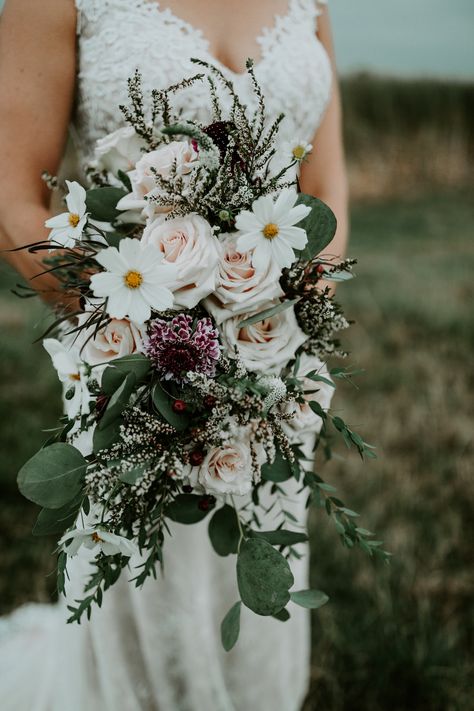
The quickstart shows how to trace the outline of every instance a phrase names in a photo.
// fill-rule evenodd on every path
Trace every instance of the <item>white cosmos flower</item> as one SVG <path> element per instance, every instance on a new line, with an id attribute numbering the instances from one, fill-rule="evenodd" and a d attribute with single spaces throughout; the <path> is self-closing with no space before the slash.
<path id="1" fill-rule="evenodd" d="M 110 247 L 99 252 L 95 258 L 98 263 L 107 270 L 91 276 L 91 286 L 95 296 L 107 298 L 106 310 L 111 318 L 120 319 L 127 317 L 135 323 L 143 323 L 150 318 L 152 309 L 159 311 L 171 308 L 173 304 L 173 295 L 168 285 L 172 284 L 176 277 L 176 265 L 163 263 L 164 255 L 152 245 L 143 245 L 138 239 L 124 238 L 119 242 L 119 248 Z"/>
<path id="2" fill-rule="evenodd" d="M 48 338 L 43 341 L 43 346 L 50 356 L 59 378 L 63 385 L 65 397 L 65 411 L 68 418 L 72 420 L 79 416 L 90 414 L 90 403 L 93 398 L 88 388 L 88 378 L 85 364 L 80 357 L 78 348 L 74 346 L 67 347 L 64 343 L 56 339 Z"/>
<path id="3" fill-rule="evenodd" d="M 302 204 L 295 206 L 298 195 L 295 190 L 287 188 L 282 190 L 275 201 L 270 195 L 262 196 L 253 202 L 252 211 L 243 211 L 237 216 L 236 226 L 240 233 L 237 240 L 236 247 L 241 253 L 253 249 L 252 262 L 257 269 L 265 269 L 272 260 L 281 268 L 288 267 L 295 261 L 294 249 L 303 249 L 307 242 L 307 236 L 305 231 L 295 225 L 307 216 L 312 209 Z"/>
<path id="4" fill-rule="evenodd" d="M 106 555 L 115 555 L 120 553 L 125 556 L 130 557 L 138 552 L 138 548 L 130 539 L 99 528 L 91 527 L 81 529 L 76 529 L 68 532 L 59 540 L 58 544 L 71 557 L 77 554 L 81 546 L 90 549 L 97 548 Z"/>
<path id="5" fill-rule="evenodd" d="M 87 222 L 88 215 L 86 211 L 86 191 L 79 183 L 75 182 L 66 181 L 69 192 L 66 198 L 66 202 L 68 211 L 55 216 L 45 221 L 45 226 L 51 229 L 49 239 L 56 247 L 60 246 L 65 247 L 74 247 L 77 240 L 81 238 L 85 226 Z"/>

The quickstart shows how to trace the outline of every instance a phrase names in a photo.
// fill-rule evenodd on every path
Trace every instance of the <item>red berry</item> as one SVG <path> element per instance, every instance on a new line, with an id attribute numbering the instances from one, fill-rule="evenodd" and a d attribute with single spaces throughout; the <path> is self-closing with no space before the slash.
<path id="1" fill-rule="evenodd" d="M 215 497 L 211 496 L 203 496 L 200 500 L 198 504 L 198 508 L 202 511 L 208 511 L 214 507 L 216 501 Z"/>
<path id="2" fill-rule="evenodd" d="M 193 489 L 193 487 L 189 485 L 183 485 L 182 488 L 183 493 L 190 494 L 188 493 L 192 493 Z"/>
<path id="3" fill-rule="evenodd" d="M 173 402 L 172 408 L 174 412 L 178 413 L 182 413 L 187 410 L 187 405 L 185 401 L 178 399 Z"/>
<path id="4" fill-rule="evenodd" d="M 193 466 L 197 466 L 201 465 L 204 460 L 204 453 L 200 450 L 195 450 L 190 453 L 189 459 L 190 457 L 190 462 Z"/>
<path id="5" fill-rule="evenodd" d="M 214 396 L 208 395 L 204 398 L 203 402 L 205 407 L 208 408 L 212 408 L 216 403 L 216 399 Z"/>
<path id="6" fill-rule="evenodd" d="M 321 264 L 318 264 L 316 270 L 320 275 L 326 271 L 325 265 Z"/>

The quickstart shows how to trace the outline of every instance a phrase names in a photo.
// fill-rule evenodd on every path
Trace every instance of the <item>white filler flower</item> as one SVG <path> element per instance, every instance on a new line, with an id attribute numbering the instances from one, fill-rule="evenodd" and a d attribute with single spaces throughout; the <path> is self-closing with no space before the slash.
<path id="1" fill-rule="evenodd" d="M 127 317 L 135 323 L 143 323 L 151 317 L 151 309 L 159 311 L 171 308 L 173 304 L 173 294 L 167 285 L 171 285 L 176 276 L 176 265 L 163 263 L 164 255 L 152 245 L 143 246 L 139 240 L 125 237 L 119 244 L 119 248 L 111 247 L 103 250 L 97 254 L 96 261 L 107 270 L 91 276 L 91 286 L 95 296 L 107 298 L 106 310 L 111 318 L 120 319 Z"/>
<path id="2" fill-rule="evenodd" d="M 252 211 L 243 211 L 237 216 L 236 226 L 240 233 L 236 246 L 241 253 L 253 249 L 252 262 L 257 269 L 265 269 L 270 261 L 274 261 L 280 268 L 289 267 L 295 260 L 294 249 L 303 249 L 307 242 L 307 236 L 305 231 L 295 225 L 307 216 L 312 209 L 304 205 L 295 205 L 298 196 L 295 190 L 289 188 L 283 189 L 275 201 L 270 195 L 262 196 L 252 203 Z"/>
<path id="3" fill-rule="evenodd" d="M 66 181 L 69 192 L 66 198 L 66 202 L 68 211 L 60 214 L 49 219 L 45 222 L 45 227 L 52 229 L 48 240 L 57 246 L 61 246 L 66 248 L 75 246 L 76 241 L 80 239 L 87 221 L 86 202 L 86 191 L 79 183 L 75 182 Z"/>
<path id="4" fill-rule="evenodd" d="M 138 552 L 137 546 L 130 540 L 125 537 L 115 534 L 99 528 L 88 527 L 90 528 L 76 529 L 68 532 L 60 539 L 58 543 L 69 556 L 75 556 L 78 552 L 81 546 L 90 549 L 98 548 L 104 555 L 115 555 L 120 553 L 125 556 L 130 557 Z"/>

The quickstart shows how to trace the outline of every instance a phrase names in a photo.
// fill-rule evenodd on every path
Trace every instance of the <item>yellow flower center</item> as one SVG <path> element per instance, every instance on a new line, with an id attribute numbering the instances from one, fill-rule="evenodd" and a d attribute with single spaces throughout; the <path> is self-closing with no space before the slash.
<path id="1" fill-rule="evenodd" d="M 92 540 L 96 543 L 102 542 L 103 539 L 99 536 L 97 532 L 94 532 L 91 536 Z"/>
<path id="2" fill-rule="evenodd" d="M 76 227 L 80 221 L 80 216 L 76 213 L 69 213 L 69 222 L 72 227 Z"/>
<path id="3" fill-rule="evenodd" d="M 143 279 L 142 275 L 139 271 L 131 270 L 124 276 L 124 280 L 127 287 L 131 289 L 135 289 L 141 286 Z"/>
<path id="4" fill-rule="evenodd" d="M 279 231 L 278 225 L 274 223 L 268 223 L 263 229 L 262 231 L 265 238 L 269 239 L 273 239 L 274 238 L 278 235 Z"/>
<path id="5" fill-rule="evenodd" d="M 69 375 L 69 379 L 73 381 L 80 381 L 81 378 L 80 373 L 72 373 L 70 374 Z"/>
<path id="6" fill-rule="evenodd" d="M 305 157 L 306 151 L 304 146 L 302 145 L 298 145 L 293 148 L 292 153 L 295 159 L 297 160 L 301 160 Z"/>

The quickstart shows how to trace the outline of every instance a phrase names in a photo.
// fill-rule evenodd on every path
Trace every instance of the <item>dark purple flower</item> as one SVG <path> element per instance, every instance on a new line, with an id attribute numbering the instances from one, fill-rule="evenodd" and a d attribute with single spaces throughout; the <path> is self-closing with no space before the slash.
<path id="1" fill-rule="evenodd" d="M 209 316 L 196 320 L 187 314 L 181 313 L 170 320 L 156 319 L 151 322 L 149 328 L 148 338 L 145 348 L 147 355 L 162 378 L 182 383 L 186 382 L 186 373 L 191 372 L 202 373 L 210 377 L 214 377 L 221 350 L 218 338 L 218 332 Z"/>

